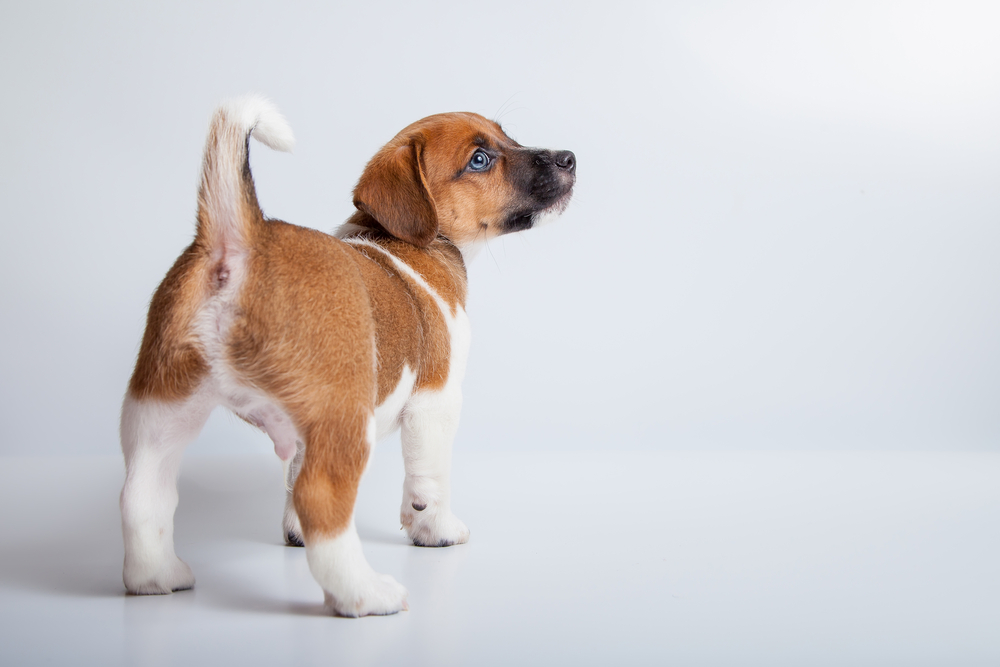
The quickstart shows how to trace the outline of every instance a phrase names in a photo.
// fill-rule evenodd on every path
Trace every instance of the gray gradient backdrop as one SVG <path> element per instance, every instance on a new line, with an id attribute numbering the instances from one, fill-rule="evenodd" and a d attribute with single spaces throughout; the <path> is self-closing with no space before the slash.
<path id="1" fill-rule="evenodd" d="M 999 449 L 1000 424 L 1000 14 L 995 3 L 431 3 L 3 3 L 0 9 L 0 128 L 0 189 L 4 232 L 0 252 L 0 417 L 2 454 L 107 454 L 116 452 L 118 407 L 137 350 L 149 296 L 193 233 L 196 184 L 208 118 L 217 101 L 252 90 L 274 98 L 299 139 L 293 156 L 253 145 L 252 164 L 266 214 L 328 231 L 351 214 L 350 190 L 369 156 L 406 124 L 429 113 L 466 109 L 498 118 L 522 144 L 574 149 L 580 162 L 576 200 L 558 224 L 493 242 L 470 267 L 473 344 L 458 448 Z M 193 449 L 210 453 L 267 449 L 267 441 L 219 416 Z"/>

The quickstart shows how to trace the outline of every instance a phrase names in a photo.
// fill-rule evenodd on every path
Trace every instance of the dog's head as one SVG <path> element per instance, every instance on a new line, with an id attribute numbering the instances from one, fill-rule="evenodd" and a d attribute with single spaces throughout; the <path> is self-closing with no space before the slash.
<path id="1" fill-rule="evenodd" d="M 354 191 L 354 205 L 392 235 L 418 246 L 426 246 L 440 234 L 462 249 L 499 235 L 531 228 L 548 214 L 562 212 L 568 204 L 575 181 L 576 160 L 573 152 L 525 148 L 507 136 L 498 124 L 474 113 L 449 113 L 430 116 L 407 127 L 377 153 L 368 164 Z"/>

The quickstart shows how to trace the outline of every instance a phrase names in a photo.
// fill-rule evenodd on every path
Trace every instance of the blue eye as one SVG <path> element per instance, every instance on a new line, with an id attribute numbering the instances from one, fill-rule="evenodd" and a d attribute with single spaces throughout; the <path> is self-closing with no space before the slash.
<path id="1" fill-rule="evenodd" d="M 484 171 L 491 165 L 491 159 L 483 150 L 477 150 L 473 155 L 468 164 L 469 169 L 473 171 Z"/>

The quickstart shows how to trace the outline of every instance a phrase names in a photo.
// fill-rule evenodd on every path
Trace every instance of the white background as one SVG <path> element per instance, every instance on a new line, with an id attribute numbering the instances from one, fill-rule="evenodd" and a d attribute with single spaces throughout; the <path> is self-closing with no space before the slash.
<path id="1" fill-rule="evenodd" d="M 208 119 L 217 101 L 243 92 L 260 91 L 274 98 L 298 136 L 293 156 L 251 148 L 259 195 L 267 215 L 330 231 L 351 213 L 351 189 L 367 159 L 405 124 L 434 112 L 469 109 L 500 120 L 521 143 L 576 151 L 579 178 L 573 205 L 556 225 L 495 241 L 470 267 L 473 344 L 458 448 L 473 449 L 998 449 L 1000 393 L 1000 15 L 994 3 L 381 3 L 5 3 L 0 9 L 0 191 L 4 230 L 0 253 L 0 418 L 3 454 L 115 454 L 119 403 L 138 348 L 149 296 L 193 233 L 196 185 Z M 268 443 L 248 429 L 217 418 L 193 449 L 204 453 L 266 450 Z"/>

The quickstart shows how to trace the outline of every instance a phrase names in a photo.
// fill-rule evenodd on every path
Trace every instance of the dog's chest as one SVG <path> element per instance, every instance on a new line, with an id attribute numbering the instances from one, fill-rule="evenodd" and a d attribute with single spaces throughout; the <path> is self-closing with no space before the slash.
<path id="1" fill-rule="evenodd" d="M 398 429 L 403 412 L 413 405 L 412 399 L 417 396 L 426 397 L 435 396 L 446 402 L 461 403 L 461 384 L 465 374 L 471 339 L 471 329 L 467 313 L 459 306 L 453 315 L 446 306 L 439 311 L 445 323 L 446 345 L 447 349 L 446 368 L 444 375 L 440 376 L 440 360 L 433 375 L 412 367 L 410 363 L 404 363 L 400 372 L 391 374 L 380 374 L 380 401 L 375 410 L 376 432 L 379 439 Z M 393 383 L 387 388 L 385 383 Z"/>
<path id="2" fill-rule="evenodd" d="M 461 404 L 460 386 L 465 372 L 470 342 L 469 319 L 461 303 L 452 298 L 446 299 L 440 291 L 441 276 L 437 275 L 433 285 L 423 274 L 429 268 L 425 266 L 420 272 L 388 249 L 364 239 L 348 239 L 348 243 L 367 259 L 359 264 L 368 289 L 374 323 L 378 374 L 377 406 L 375 412 L 377 438 L 398 429 L 403 411 L 416 409 L 427 401 L 412 401 L 416 397 Z"/>

